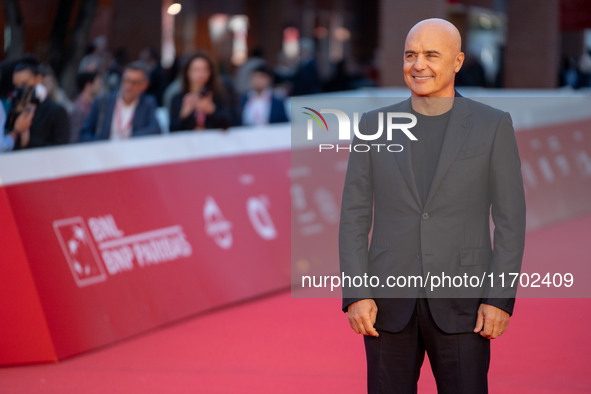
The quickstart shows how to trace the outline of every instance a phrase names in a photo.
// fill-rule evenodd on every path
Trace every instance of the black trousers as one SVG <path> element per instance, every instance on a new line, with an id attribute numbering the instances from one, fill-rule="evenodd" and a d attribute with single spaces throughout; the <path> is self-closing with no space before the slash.
<path id="1" fill-rule="evenodd" d="M 367 362 L 368 394 L 406 394 L 417 393 L 417 383 L 426 350 L 429 358 L 439 394 L 488 394 L 487 376 L 490 358 L 490 341 L 476 333 L 448 334 L 440 330 L 432 319 L 426 298 L 418 298 L 412 318 L 406 328 L 397 334 L 378 330 L 380 337 L 364 336 Z"/>

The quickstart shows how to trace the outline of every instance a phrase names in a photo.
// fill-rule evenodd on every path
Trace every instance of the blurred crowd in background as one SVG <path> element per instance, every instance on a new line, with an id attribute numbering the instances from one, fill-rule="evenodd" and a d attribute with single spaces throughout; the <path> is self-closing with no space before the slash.
<path id="1" fill-rule="evenodd" d="M 218 66 L 206 51 L 197 51 L 180 59 L 169 69 L 162 69 L 158 53 L 153 47 L 147 47 L 140 52 L 139 58 L 124 65 L 103 45 L 103 36 L 92 44 L 80 63 L 76 79 L 77 94 L 71 97 L 60 87 L 49 65 L 38 61 L 33 55 L 27 55 L 15 60 L 2 62 L 0 69 L 0 98 L 2 102 L 0 109 L 0 125 L 3 131 L 2 151 L 108 139 L 124 139 L 134 136 L 191 130 L 222 129 L 242 125 L 258 125 L 288 121 L 284 99 L 289 95 L 315 93 L 332 90 L 333 81 L 321 84 L 313 60 L 301 63 L 288 76 L 283 69 L 281 75 L 264 62 L 259 50 L 254 50 L 252 56 L 231 74 L 221 74 Z M 370 87 L 374 82 L 367 80 L 360 83 Z"/>
<path id="2" fill-rule="evenodd" d="M 41 26 L 37 11 L 41 4 L 28 0 L 21 3 L 9 0 L 4 3 L 4 52 L 0 66 L 0 152 L 47 146 L 101 140 L 117 140 L 138 136 L 190 130 L 219 129 L 287 122 L 286 97 L 400 84 L 397 79 L 400 58 L 387 45 L 379 44 L 376 18 L 382 20 L 381 10 L 395 11 L 393 3 L 369 1 L 364 5 L 349 1 L 325 6 L 337 9 L 333 14 L 304 5 L 299 28 L 258 16 L 254 25 L 246 15 L 212 13 L 207 18 L 209 50 L 195 50 L 197 2 L 182 2 L 187 11 L 182 26 L 173 26 L 182 4 L 164 0 L 145 2 L 157 12 L 143 15 L 137 29 L 158 20 L 160 40 L 135 51 L 139 55 L 132 59 L 124 46 L 113 48 L 104 34 L 92 36 L 90 26 L 114 31 L 119 20 L 127 22 L 125 12 L 134 12 L 135 8 L 127 4 L 99 0 L 85 1 L 53 1 L 50 8 L 55 14 L 49 44 L 34 54 L 26 54 L 26 40 L 19 36 L 20 4 Z M 458 25 L 466 39 L 463 44 L 467 59 L 456 79 L 456 86 L 477 86 L 494 88 L 519 86 L 521 76 L 526 87 L 532 74 L 514 62 L 509 45 L 527 39 L 519 28 L 514 30 L 513 42 L 506 32 L 516 20 L 521 8 L 504 1 L 470 0 L 424 0 L 446 9 L 450 20 Z M 556 66 L 536 67 L 550 70 L 551 80 L 538 86 L 564 86 L 577 89 L 591 86 L 591 47 L 585 43 L 591 40 L 591 30 L 579 27 L 574 37 L 565 24 L 586 8 L 573 0 L 562 0 L 553 7 L 545 6 L 549 19 L 559 3 L 563 22 L 556 17 L 553 29 L 558 33 L 561 22 L 562 55 L 553 57 Z M 266 40 L 264 27 L 274 23 L 283 40 Z M 284 12 L 277 4 L 258 0 L 262 12 Z M 382 33 L 401 43 L 404 37 L 388 30 L 398 25 L 381 25 Z M 129 23 L 124 34 L 116 37 L 133 44 L 135 31 Z M 248 4 L 238 1 L 223 1 L 218 6 L 249 8 Z M 259 44 L 249 49 L 247 35 L 251 30 L 258 35 Z M 526 25 L 542 29 L 544 20 L 523 20 Z M 74 44 L 82 37 L 89 37 L 80 44 L 87 49 L 77 55 Z M 179 51 L 179 27 L 189 50 Z M 282 42 L 275 53 L 265 53 L 271 42 Z M 502 81 L 508 64 L 513 75 Z M 287 2 L 286 8 L 302 7 L 296 2 Z M 576 5 L 568 14 L 565 4 Z M 138 41 L 149 41 L 138 32 Z M 550 33 L 545 42 L 555 42 Z M 347 29 L 347 14 L 352 21 Z M 118 9 L 120 17 L 113 18 Z"/>
<path id="3" fill-rule="evenodd" d="M 134 136 L 203 129 L 227 129 L 231 127 L 287 122 L 288 116 L 284 99 L 291 96 L 352 89 L 377 85 L 370 70 L 367 74 L 346 74 L 343 64 L 336 64 L 333 78 L 323 81 L 319 76 L 312 50 L 312 43 L 302 39 L 300 61 L 292 64 L 283 63 L 273 68 L 265 62 L 261 48 L 255 48 L 248 59 L 230 73 L 223 73 L 207 51 L 199 50 L 177 59 L 172 66 L 166 69 L 162 67 L 159 52 L 152 46 L 141 50 L 138 59 L 125 63 L 125 59 L 112 53 L 107 47 L 105 37 L 101 36 L 93 41 L 81 61 L 75 79 L 76 93 L 70 97 L 60 86 L 49 64 L 41 62 L 31 54 L 0 63 L 0 125 L 4 135 L 1 147 L 2 152 L 28 148 L 109 139 L 124 139 Z"/>

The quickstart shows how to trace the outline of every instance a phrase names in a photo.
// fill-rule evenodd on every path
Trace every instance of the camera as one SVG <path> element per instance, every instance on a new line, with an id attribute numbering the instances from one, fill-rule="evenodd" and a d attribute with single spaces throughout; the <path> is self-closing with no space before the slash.
<path id="1" fill-rule="evenodd" d="M 41 102 L 36 95 L 36 91 L 34 86 L 25 86 L 15 90 L 11 96 L 12 105 L 9 114 L 8 119 L 6 123 L 5 130 L 11 130 L 14 128 L 14 124 L 19 115 L 24 112 L 30 110 L 32 105 L 37 105 Z"/>

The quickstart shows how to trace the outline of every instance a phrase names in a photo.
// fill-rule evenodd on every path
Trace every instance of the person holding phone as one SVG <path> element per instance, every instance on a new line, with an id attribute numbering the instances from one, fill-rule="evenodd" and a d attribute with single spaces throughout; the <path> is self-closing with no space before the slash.
<path id="1" fill-rule="evenodd" d="M 189 130 L 218 129 L 225 129 L 229 127 L 231 122 L 231 116 L 224 92 L 219 81 L 218 70 L 210 56 L 202 52 L 197 52 L 189 57 L 182 70 L 182 91 L 172 98 L 170 112 L 170 132 Z"/>

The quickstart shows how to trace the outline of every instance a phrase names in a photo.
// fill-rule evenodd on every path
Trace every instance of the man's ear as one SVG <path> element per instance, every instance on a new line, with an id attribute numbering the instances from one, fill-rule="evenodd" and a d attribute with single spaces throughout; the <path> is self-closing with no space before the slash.
<path id="1" fill-rule="evenodd" d="M 455 58 L 456 63 L 455 70 L 454 68 L 455 73 L 459 72 L 463 64 L 465 56 L 463 52 L 459 52 L 456 56 L 456 60 Z"/>

